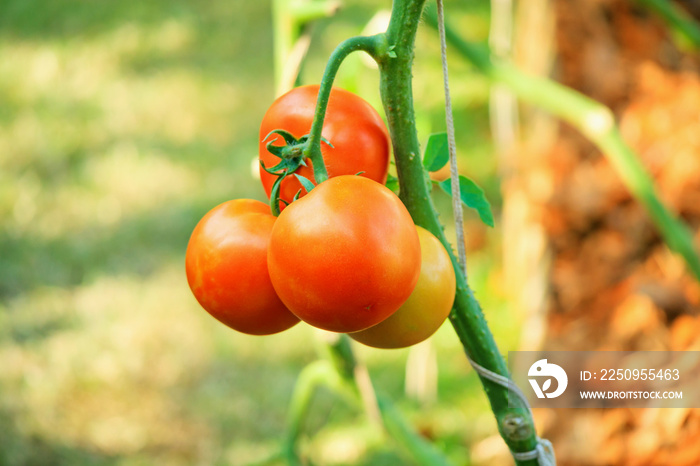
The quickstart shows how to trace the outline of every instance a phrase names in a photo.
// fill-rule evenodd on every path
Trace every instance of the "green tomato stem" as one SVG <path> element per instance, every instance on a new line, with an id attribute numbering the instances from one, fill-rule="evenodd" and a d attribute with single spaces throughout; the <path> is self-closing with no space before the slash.
<path id="1" fill-rule="evenodd" d="M 412 67 L 415 37 L 425 0 L 394 0 L 392 14 L 385 40 L 393 55 L 380 57 L 380 89 L 390 131 L 400 186 L 400 196 L 416 223 L 432 232 L 445 246 L 451 257 L 457 280 L 457 290 L 450 320 L 468 356 L 482 366 L 500 375 L 509 376 L 507 368 L 489 329 L 479 304 L 469 287 L 464 274 L 438 220 L 436 211 L 433 205 L 420 156 L 412 97 Z M 518 402 L 513 403 L 507 389 L 482 377 L 481 381 L 491 405 L 501 434 L 511 451 L 524 452 L 535 450 L 537 443 L 533 422 L 527 407 Z M 516 461 L 517 465 L 536 465 L 538 460 Z M 523 427 L 516 432 L 509 428 L 514 422 Z M 509 401 L 516 406 L 509 406 Z"/>
<path id="2" fill-rule="evenodd" d="M 350 38 L 342 42 L 334 51 L 328 60 L 320 86 L 313 123 L 310 132 L 308 142 L 304 151 L 304 156 L 309 158 L 313 165 L 315 182 L 318 184 L 328 179 L 328 175 L 322 155 L 321 148 L 323 124 L 332 86 L 336 75 L 342 61 L 350 54 L 357 51 L 363 51 L 375 58 L 381 43 L 381 36 L 360 36 Z"/>

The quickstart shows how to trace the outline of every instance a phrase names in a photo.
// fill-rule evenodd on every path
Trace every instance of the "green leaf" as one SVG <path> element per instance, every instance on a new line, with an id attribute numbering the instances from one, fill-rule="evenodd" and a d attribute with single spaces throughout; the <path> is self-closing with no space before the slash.
<path id="1" fill-rule="evenodd" d="M 387 179 L 385 184 L 387 188 L 388 188 L 395 193 L 399 193 L 399 183 L 398 178 L 390 174 L 388 174 Z"/>
<path id="2" fill-rule="evenodd" d="M 466 206 L 476 210 L 482 222 L 491 227 L 494 227 L 494 219 L 490 204 L 483 191 L 477 184 L 467 177 L 459 175 L 460 194 L 461 200 Z M 438 184 L 444 191 L 450 195 L 452 194 L 451 187 L 451 180 L 448 179 Z"/>
<path id="3" fill-rule="evenodd" d="M 282 136 L 285 141 L 287 145 L 294 145 L 299 142 L 292 134 L 287 131 L 279 129 L 275 129 L 277 130 L 273 130 L 269 133 L 263 138 L 263 142 L 270 138 L 274 134 Z M 267 146 L 269 146 L 276 141 L 276 139 L 269 142 Z"/>
<path id="4" fill-rule="evenodd" d="M 449 160 L 449 153 L 447 133 L 441 133 L 431 134 L 428 140 L 423 160 L 423 165 L 430 173 L 438 170 L 445 166 Z"/>
<path id="5" fill-rule="evenodd" d="M 307 193 L 311 191 L 315 186 L 310 180 L 303 176 L 296 174 L 293 175 L 299 180 L 301 184 L 307 192 Z"/>
<path id="6" fill-rule="evenodd" d="M 270 200 L 271 212 L 273 216 L 279 216 L 280 212 L 280 208 L 279 203 L 280 202 L 279 195 L 282 180 L 287 176 L 284 173 L 279 175 L 273 184 L 270 196 Z"/>

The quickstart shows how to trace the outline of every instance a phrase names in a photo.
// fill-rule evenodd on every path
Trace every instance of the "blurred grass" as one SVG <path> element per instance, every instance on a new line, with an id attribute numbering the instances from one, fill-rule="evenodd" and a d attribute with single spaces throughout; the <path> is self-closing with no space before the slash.
<path id="1" fill-rule="evenodd" d="M 200 217 L 216 204 L 235 197 L 265 198 L 250 168 L 256 155 L 258 125 L 273 96 L 270 14 L 268 2 L 172 1 L 4 0 L 0 10 L 0 465 L 188 465 L 245 464 L 273 455 L 284 427 L 285 409 L 298 371 L 315 357 L 310 329 L 301 325 L 281 335 L 257 338 L 236 334 L 218 324 L 199 308 L 187 289 L 183 264 L 188 235 Z M 439 355 L 439 402 L 426 408 L 403 397 L 403 376 L 407 350 L 387 352 L 359 348 L 379 388 L 394 397 L 411 421 L 461 464 L 469 462 L 468 444 L 496 432 L 476 377 L 468 368 L 452 330 L 445 326 L 433 340 Z M 302 447 L 318 464 L 411 464 L 395 446 L 375 437 L 367 420 L 322 391 L 315 400 Z M 454 101 L 458 103 L 456 118 L 465 171 L 483 184 L 498 205 L 498 182 L 488 134 L 487 84 L 457 60 L 453 60 Z M 498 278 L 498 231 L 488 231 L 489 248 L 470 257 L 471 279 L 505 352 L 517 338 L 517 321 L 503 316 L 507 309 Z M 437 43 L 430 30 L 419 34 L 415 89 L 421 139 L 444 128 Z M 326 57 L 341 39 L 360 32 L 375 10 L 375 3 L 355 2 L 316 29 L 304 81 L 318 81 Z M 379 107 L 376 74 L 358 62 L 341 70 L 340 84 L 353 88 Z M 462 25 L 477 39 L 486 37 L 488 2 L 463 4 L 452 1 L 447 5 L 463 13 Z M 436 198 L 448 221 L 449 201 Z"/>

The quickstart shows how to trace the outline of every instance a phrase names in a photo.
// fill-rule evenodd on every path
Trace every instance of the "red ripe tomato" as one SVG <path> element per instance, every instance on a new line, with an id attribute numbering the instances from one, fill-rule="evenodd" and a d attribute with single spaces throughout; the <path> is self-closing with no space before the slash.
<path id="1" fill-rule="evenodd" d="M 257 200 L 241 199 L 228 201 L 212 209 L 199 221 L 192 234 L 186 251 L 186 272 L 189 285 L 194 295 L 203 308 L 222 323 L 240 332 L 253 335 L 264 335 L 276 333 L 290 328 L 299 321 L 285 306 L 275 292 L 269 277 L 267 265 L 267 251 L 270 235 L 276 218 L 270 214 L 269 206 Z"/>
<path id="2" fill-rule="evenodd" d="M 322 131 L 322 136 L 334 146 L 322 142 L 321 149 L 329 177 L 358 174 L 384 184 L 387 177 L 390 148 L 388 132 L 381 118 L 371 105 L 357 95 L 338 88 L 332 88 Z M 281 136 L 274 134 L 267 140 L 262 140 L 274 129 L 283 129 L 298 138 L 308 134 L 311 128 L 319 89 L 318 84 L 295 88 L 277 99 L 269 108 L 263 119 L 260 130 L 259 157 L 268 169 L 274 166 L 281 160 L 266 149 L 266 144 L 271 141 L 275 141 L 274 145 L 285 146 L 284 140 Z M 303 187 L 295 177 L 288 177 L 281 183 L 280 198 L 290 203 L 294 196 Z M 269 198 L 276 177 L 259 168 L 263 186 Z M 301 166 L 295 173 L 314 181 L 312 162 L 306 159 L 307 166 Z"/>
<path id="3" fill-rule="evenodd" d="M 421 249 L 421 270 L 417 285 L 408 299 L 397 311 L 385 320 L 374 326 L 362 331 L 349 334 L 353 339 L 366 345 L 378 348 L 401 348 L 411 346 L 428 338 L 438 329 L 448 316 L 453 304 L 456 288 L 456 277 L 450 257 L 440 241 L 428 231 L 417 226 Z"/>
<path id="4" fill-rule="evenodd" d="M 304 321 L 318 328 L 338 332 L 354 332 L 376 325 L 396 311 L 411 294 L 418 279 L 421 259 L 419 238 L 409 213 L 397 196 L 384 186 L 374 181 L 356 176 L 340 176 L 323 182 L 304 197 L 292 203 L 280 214 L 273 228 L 268 251 L 268 264 L 271 280 L 278 295 L 291 311 Z"/>

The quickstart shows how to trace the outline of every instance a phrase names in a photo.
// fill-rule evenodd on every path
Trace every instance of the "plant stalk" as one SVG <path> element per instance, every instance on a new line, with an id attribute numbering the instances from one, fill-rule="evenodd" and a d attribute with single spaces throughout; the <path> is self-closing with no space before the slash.
<path id="1" fill-rule="evenodd" d="M 391 47 L 394 57 L 385 55 L 377 58 L 380 68 L 380 90 L 391 134 L 400 187 L 400 197 L 410 212 L 416 224 L 424 227 L 438 237 L 450 254 L 457 279 L 457 288 L 454 306 L 449 318 L 468 356 L 482 366 L 500 375 L 508 376 L 507 368 L 488 327 L 479 304 L 468 285 L 465 276 L 437 218 L 423 170 L 416 129 L 412 95 L 412 69 L 415 37 L 425 0 L 394 0 L 391 19 L 386 35 L 387 44 Z M 508 389 L 480 376 L 481 380 L 497 421 L 500 434 L 513 452 L 524 452 L 535 450 L 537 443 L 533 422 L 527 407 L 509 397 Z M 537 460 L 515 461 L 519 465 L 537 465 Z M 514 420 L 522 427 L 516 431 L 508 428 Z"/>
<path id="2" fill-rule="evenodd" d="M 321 82 L 313 121 L 304 155 L 310 159 L 313 165 L 316 185 L 328 179 L 328 175 L 321 152 L 322 130 L 331 90 L 336 75 L 342 61 L 351 53 L 357 51 L 364 51 L 371 55 L 375 56 L 381 36 L 360 36 L 350 38 L 344 41 L 336 48 L 327 62 Z"/>

